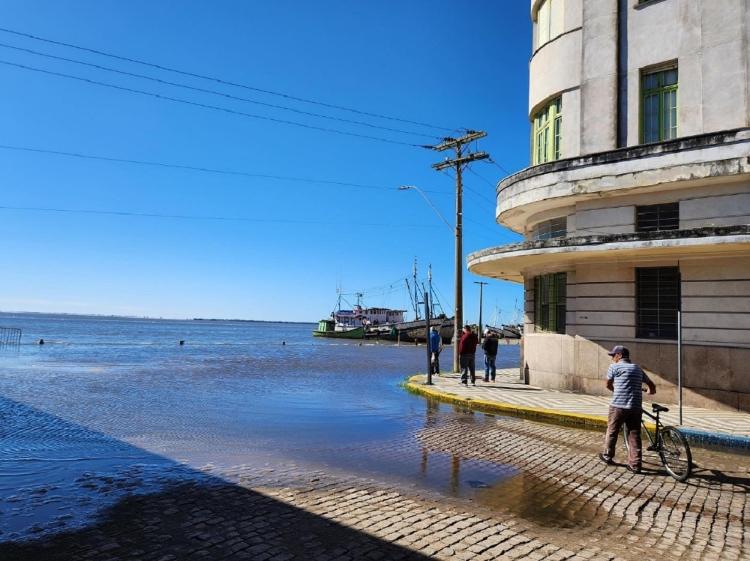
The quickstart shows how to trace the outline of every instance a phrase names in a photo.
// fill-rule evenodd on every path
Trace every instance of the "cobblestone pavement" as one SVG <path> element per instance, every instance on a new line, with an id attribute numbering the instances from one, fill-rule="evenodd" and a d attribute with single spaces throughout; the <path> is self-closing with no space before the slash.
<path id="1" fill-rule="evenodd" d="M 380 444 L 383 457 L 397 457 L 415 448 L 425 451 L 425 472 L 429 471 L 430 452 L 447 456 L 456 482 L 464 477 L 462 467 L 468 462 L 480 462 L 499 478 L 497 483 L 477 481 L 475 494 L 462 498 L 397 480 L 360 473 L 334 472 L 310 465 L 281 465 L 270 468 L 240 466 L 207 474 L 203 481 L 185 482 L 153 495 L 131 496 L 104 514 L 97 525 L 33 542 L 0 545 L 2 561 L 111 560 L 177 561 L 199 559 L 293 560 L 436 559 L 623 560 L 662 559 L 738 560 L 750 558 L 750 534 L 744 522 L 750 518 L 750 458 L 695 450 L 696 474 L 685 484 L 667 477 L 653 458 L 647 458 L 644 475 L 637 475 L 599 462 L 595 455 L 601 443 L 602 434 L 512 418 L 457 411 L 456 415 L 439 415 L 437 406 L 411 440 Z"/>
<path id="2" fill-rule="evenodd" d="M 442 374 L 433 379 L 433 389 L 462 397 L 534 408 L 548 409 L 568 413 L 599 416 L 606 420 L 610 398 L 603 396 L 596 396 L 542 389 L 534 386 L 524 385 L 520 382 L 518 368 L 499 370 L 495 382 L 484 383 L 483 378 L 484 372 L 478 370 L 476 386 L 463 386 L 460 382 L 460 374 Z M 732 411 L 720 411 L 690 407 L 683 407 L 683 427 L 750 438 L 750 414 Z M 674 425 L 678 424 L 677 410 L 675 405 L 671 411 L 661 416 L 664 423 Z M 657 389 L 656 401 L 660 403 Z"/>

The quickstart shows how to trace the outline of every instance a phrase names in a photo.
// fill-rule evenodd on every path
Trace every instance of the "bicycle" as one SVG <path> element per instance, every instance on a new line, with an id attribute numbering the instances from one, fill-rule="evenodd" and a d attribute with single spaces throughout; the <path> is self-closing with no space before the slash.
<path id="1" fill-rule="evenodd" d="M 646 450 L 658 453 L 662 464 L 669 475 L 678 481 L 683 482 L 688 479 L 692 471 L 692 454 L 687 439 L 680 430 L 673 426 L 665 426 L 660 422 L 659 414 L 670 410 L 653 402 L 652 407 L 653 414 L 643 410 L 643 414 L 653 420 L 655 425 L 655 430 L 653 434 L 649 430 L 644 419 L 642 419 L 642 426 L 649 440 L 649 445 Z M 622 430 L 625 448 L 629 451 L 629 446 L 627 436 L 627 427 L 623 425 Z"/>

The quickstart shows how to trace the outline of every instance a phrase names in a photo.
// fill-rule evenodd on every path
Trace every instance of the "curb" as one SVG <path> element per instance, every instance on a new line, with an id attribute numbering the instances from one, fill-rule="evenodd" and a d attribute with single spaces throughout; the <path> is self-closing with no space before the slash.
<path id="1" fill-rule="evenodd" d="M 497 413 L 546 422 L 595 430 L 606 430 L 608 422 L 607 417 L 595 415 L 575 413 L 535 407 L 476 399 L 442 391 L 426 386 L 423 381 L 424 374 L 418 374 L 407 378 L 403 384 L 404 388 L 412 393 L 435 399 L 442 402 L 463 406 L 473 410 L 488 413 Z M 704 431 L 697 429 L 679 426 L 679 430 L 686 436 L 691 444 L 705 445 L 736 449 L 750 450 L 750 437 L 746 436 Z M 646 423 L 648 429 L 654 431 L 656 426 L 652 423 Z"/>
<path id="2" fill-rule="evenodd" d="M 680 431 L 687 437 L 690 443 L 726 448 L 738 449 L 750 451 L 750 437 L 746 436 L 704 431 L 697 429 L 682 427 L 678 427 Z"/>
<path id="3" fill-rule="evenodd" d="M 403 385 L 406 389 L 412 393 L 436 399 L 443 402 L 459 405 L 478 411 L 490 413 L 500 413 L 534 420 L 538 420 L 599 430 L 604 430 L 607 426 L 607 418 L 602 416 L 565 412 L 549 409 L 518 405 L 509 403 L 489 401 L 464 397 L 454 394 L 441 391 L 425 386 L 421 379 L 423 375 L 417 375 L 407 378 Z"/>

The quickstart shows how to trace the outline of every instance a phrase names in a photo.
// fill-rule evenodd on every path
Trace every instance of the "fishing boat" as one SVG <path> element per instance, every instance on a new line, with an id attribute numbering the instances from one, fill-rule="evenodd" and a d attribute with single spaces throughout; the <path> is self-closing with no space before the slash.
<path id="1" fill-rule="evenodd" d="M 396 323 L 403 321 L 405 310 L 394 309 L 379 307 L 364 307 L 360 304 L 363 293 L 356 293 L 358 303 L 350 309 L 341 309 L 341 303 L 343 295 L 339 290 L 337 306 L 330 317 L 319 321 L 317 330 L 313 331 L 313 335 L 317 337 L 323 337 L 353 339 L 362 339 L 366 337 L 377 337 L 382 333 L 389 333 Z"/>
<path id="2" fill-rule="evenodd" d="M 324 319 L 319 321 L 318 325 L 318 329 L 313 331 L 313 336 L 318 337 L 322 337 L 348 339 L 363 339 L 365 336 L 365 330 L 364 326 L 354 327 L 347 329 L 342 328 L 338 329 L 336 323 L 333 319 Z"/>

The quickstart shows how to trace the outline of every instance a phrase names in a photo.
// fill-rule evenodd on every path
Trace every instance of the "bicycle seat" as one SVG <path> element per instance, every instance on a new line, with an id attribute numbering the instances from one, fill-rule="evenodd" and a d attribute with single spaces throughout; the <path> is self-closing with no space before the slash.
<path id="1" fill-rule="evenodd" d="M 652 404 L 652 409 L 654 413 L 663 412 L 667 412 L 670 410 L 667 408 L 655 403 Z"/>

